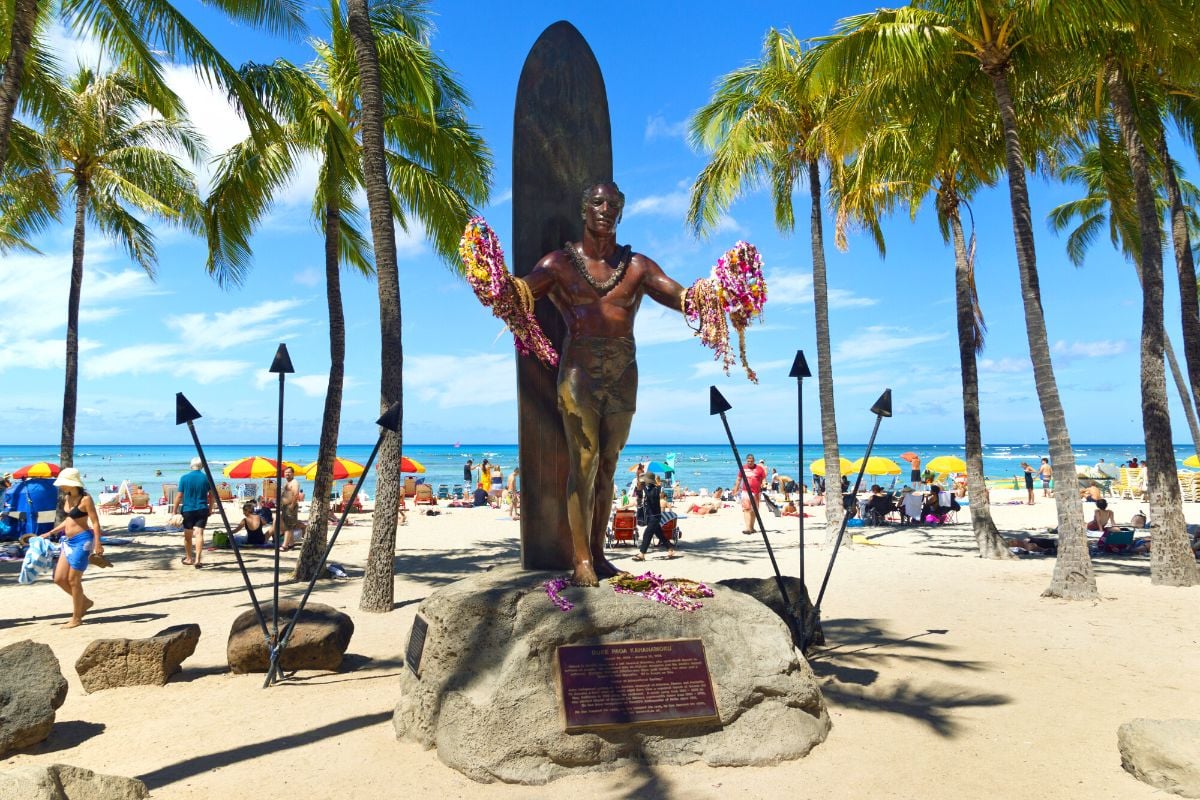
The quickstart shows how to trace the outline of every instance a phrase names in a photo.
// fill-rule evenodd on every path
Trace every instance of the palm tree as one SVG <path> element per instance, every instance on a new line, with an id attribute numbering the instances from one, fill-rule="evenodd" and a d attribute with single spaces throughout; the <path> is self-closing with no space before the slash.
<path id="1" fill-rule="evenodd" d="M 1136 213 L 1129 201 L 1133 194 L 1132 178 L 1128 161 L 1117 141 L 1111 120 L 1101 120 L 1095 131 L 1095 143 L 1085 148 L 1076 163 L 1064 166 L 1058 173 L 1064 182 L 1081 184 L 1087 190 L 1084 197 L 1057 206 L 1048 213 L 1051 227 L 1059 233 L 1071 228 L 1066 241 L 1068 256 L 1076 266 L 1083 266 L 1087 252 L 1106 227 L 1113 245 L 1132 262 L 1141 284 L 1140 239 Z M 1200 453 L 1200 429 L 1190 388 L 1182 373 L 1169 337 L 1164 337 L 1165 357 L 1178 391 L 1196 451 Z M 1186 226 L 1200 227 L 1200 220 L 1193 208 L 1200 199 L 1200 192 L 1190 183 L 1175 175 L 1176 168 L 1166 173 L 1172 177 L 1177 200 L 1169 201 L 1160 197 L 1157 201 L 1160 212 L 1175 208 L 1177 201 Z M 1181 201 L 1186 197 L 1188 206 L 1185 212 Z"/>
<path id="2" fill-rule="evenodd" d="M 785 232 L 795 229 L 792 195 L 799 180 L 806 179 L 810 202 L 810 241 L 813 264 L 813 285 L 821 423 L 828 496 L 840 498 L 840 460 L 834 401 L 822 208 L 821 162 L 829 157 L 824 147 L 826 132 L 822 117 L 832 98 L 811 94 L 804 78 L 807 71 L 799 41 L 791 34 L 772 29 L 766 34 L 761 60 L 722 77 L 711 100 L 694 115 L 689 124 L 692 145 L 711 151 L 711 157 L 693 185 L 687 220 L 698 234 L 711 230 L 733 202 L 745 192 L 765 184 L 770 188 L 777 228 Z M 845 511 L 841 502 L 827 502 L 827 530 L 832 537 L 839 528 Z"/>
<path id="3" fill-rule="evenodd" d="M 0 195 L 0 252 L 15 250 L 39 252 L 31 243 L 32 238 L 57 220 L 60 208 L 59 193 L 54 174 L 40 148 L 41 140 L 37 132 L 15 121 L 12 131 L 10 157 L 6 167 L 0 174 L 0 185 L 5 189 Z"/>
<path id="4" fill-rule="evenodd" d="M 1079 31 L 1113 16 L 1114 4 L 1105 0 L 1082 0 L 1068 4 L 1028 3 L 1000 4 L 978 0 L 925 0 L 910 7 L 880 11 L 842 21 L 839 25 L 842 35 L 826 54 L 831 69 L 860 70 L 872 75 L 897 75 L 917 86 L 924 82 L 931 87 L 926 102 L 946 102 L 931 79 L 944 72 L 949 61 L 965 60 L 981 69 L 979 82 L 970 88 L 977 94 L 993 96 L 1000 117 L 1018 267 L 1033 374 L 1052 460 L 1058 474 L 1075 475 L 1074 456 L 1053 370 L 1043 311 L 1026 178 L 1026 158 L 1018 122 L 1012 79 L 1032 78 L 1055 74 L 1054 56 L 1078 47 Z M 1098 595 L 1088 550 L 1081 506 L 1077 503 L 1061 502 L 1057 504 L 1059 547 L 1052 580 L 1044 594 L 1069 599 L 1095 599 Z"/>
<path id="5" fill-rule="evenodd" d="M 0 40 L 0 55 L 4 60 L 4 71 L 0 86 L 0 173 L 7 160 L 13 116 L 23 92 L 23 84 L 37 77 L 29 62 L 41 60 L 37 51 L 42 48 L 35 34 L 37 26 L 56 13 L 69 28 L 79 28 L 94 35 L 124 73 L 140 85 L 145 102 L 168 118 L 182 111 L 179 100 L 166 85 L 156 51 L 184 55 L 203 76 L 228 88 L 240 103 L 253 130 L 270 123 L 237 72 L 187 18 L 168 0 L 148 0 L 136 3 L 119 0 L 81 0 L 63 4 L 41 3 L 36 0 L 14 0 L 13 6 L 0 5 L 0 30 L 9 30 L 8 41 Z M 296 34 L 304 30 L 303 6 L 293 0 L 213 0 L 212 4 L 234 19 L 276 33 Z"/>
<path id="6" fill-rule="evenodd" d="M 181 151 L 194 161 L 204 154 L 199 140 L 186 121 L 148 117 L 149 102 L 138 81 L 124 73 L 99 74 L 82 67 L 58 92 L 41 117 L 40 148 L 58 179 L 59 191 L 74 200 L 74 227 L 66 341 L 66 361 L 60 460 L 63 467 L 73 464 L 77 393 L 79 310 L 84 270 L 85 235 L 88 222 L 122 245 L 132 259 L 154 278 L 157 262 L 153 231 L 136 213 L 140 211 L 199 233 L 202 215 L 193 177 L 165 148 Z"/>
<path id="7" fill-rule="evenodd" d="M 437 163 L 448 172 L 426 167 L 434 153 L 411 145 L 410 135 L 422 116 L 427 116 L 436 127 L 443 115 L 458 108 L 448 70 L 429 48 L 425 2 L 417 0 L 378 5 L 409 23 L 397 25 L 406 35 L 377 40 L 371 23 L 373 14 L 367 0 L 347 0 L 347 24 L 359 73 L 360 115 L 363 178 L 369 207 L 380 310 L 381 340 L 381 411 L 403 400 L 401 312 L 392 198 L 395 191 L 431 233 L 437 251 L 449 259 L 466 220 L 447 202 L 446 185 L 455 182 L 478 187 L 473 196 L 485 197 L 490 168 L 455 157 Z M 401 433 L 385 431 L 379 452 L 375 515 L 360 607 L 364 611 L 384 612 L 392 610 L 395 539 L 400 485 Z M 408 162 L 388 155 L 388 142 L 407 152 Z M 406 112 L 389 119 L 388 111 L 397 101 L 403 104 Z"/>
<path id="8" fill-rule="evenodd" d="M 313 208 L 314 220 L 324 233 L 327 299 L 330 335 L 330 366 L 308 533 L 293 578 L 307 581 L 315 572 L 325 546 L 332 470 L 338 437 L 344 373 L 345 331 L 340 286 L 340 265 L 345 262 L 364 275 L 372 272 L 371 252 L 360 226 L 361 214 L 353 195 L 364 185 L 358 138 L 361 126 L 358 74 L 341 2 L 334 0 L 327 15 L 330 41 L 311 41 L 318 56 L 302 70 L 285 61 L 242 68 L 246 81 L 279 116 L 281 135 L 246 139 L 224 156 L 207 204 L 215 235 L 210 241 L 210 267 L 221 279 L 236 280 L 247 265 L 249 234 L 269 205 L 271 197 L 295 171 L 296 157 L 306 153 L 319 157 L 321 164 Z M 393 204 L 402 223 L 404 206 L 420 206 L 418 215 L 436 237 L 438 253 L 454 264 L 451 242 L 472 212 L 472 204 L 484 201 L 491 164 L 485 146 L 460 113 L 468 98 L 441 65 L 441 74 L 433 77 L 443 103 L 434 116 L 413 107 L 402 90 L 390 97 L 386 125 L 390 133 L 387 155 L 394 170 Z M 405 47 L 392 41 L 421 26 L 400 6 L 386 4 L 375 7 L 373 25 L 380 42 L 385 75 L 403 75 L 404 66 L 395 62 L 406 54 Z"/>
<path id="9" fill-rule="evenodd" d="M 919 95 L 929 90 L 927 83 L 915 88 L 891 75 L 827 73 L 821 62 L 822 52 L 838 40 L 830 36 L 815 48 L 814 79 L 834 82 L 841 99 L 829 115 L 830 124 L 843 138 L 839 150 L 855 153 L 846 166 L 847 177 L 835 202 L 838 208 L 838 241 L 843 240 L 843 222 L 854 218 L 871 224 L 900 204 L 907 205 L 914 219 L 923 200 L 933 191 L 943 240 L 952 243 L 955 260 L 955 292 L 964 416 L 964 436 L 973 528 L 981 557 L 1007 559 L 1013 556 L 991 517 L 983 469 L 976 354 L 983 349 L 985 325 L 974 281 L 974 233 L 968 243 L 963 231 L 961 210 L 974 192 L 995 182 L 1002 160 L 996 113 L 968 90 L 974 69 L 957 63 L 936 82 L 949 101 L 938 103 L 921 102 Z"/>

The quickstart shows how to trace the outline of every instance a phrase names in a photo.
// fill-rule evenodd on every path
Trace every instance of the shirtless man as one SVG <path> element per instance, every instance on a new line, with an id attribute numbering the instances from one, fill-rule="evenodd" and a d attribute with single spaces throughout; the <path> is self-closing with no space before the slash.
<path id="1" fill-rule="evenodd" d="M 582 197 L 583 238 L 543 257 L 524 280 L 536 299 L 548 295 L 563 317 L 568 330 L 561 352 L 558 382 L 558 406 L 563 419 L 570 460 L 566 500 L 574 566 L 572 581 L 578 585 L 597 586 L 599 577 L 609 577 L 620 572 L 604 558 L 603 547 L 618 457 L 627 440 L 635 409 L 638 375 L 633 337 L 634 319 L 644 295 L 671 309 L 682 311 L 685 287 L 669 278 L 653 260 L 616 243 L 616 229 L 626 199 L 614 182 L 601 182 L 585 188 Z"/>

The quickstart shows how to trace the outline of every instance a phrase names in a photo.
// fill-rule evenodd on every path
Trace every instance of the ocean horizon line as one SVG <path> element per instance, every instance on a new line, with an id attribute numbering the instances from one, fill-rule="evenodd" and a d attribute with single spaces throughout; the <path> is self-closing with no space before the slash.
<path id="1" fill-rule="evenodd" d="M 407 442 L 403 444 L 419 447 L 444 447 L 469 448 L 492 447 L 518 447 L 518 442 Z M 193 447 L 190 442 L 117 442 L 113 443 L 75 443 L 75 449 L 94 447 Z M 679 443 L 675 442 L 629 442 L 624 447 L 712 447 L 727 446 L 728 442 L 719 440 L 712 442 Z M 875 441 L 875 447 L 965 447 L 964 443 L 950 442 L 926 442 L 904 443 Z M 205 446 L 231 447 L 276 448 L 278 443 L 248 442 L 211 442 Z M 1080 442 L 1072 444 L 1072 449 L 1106 446 L 1139 446 L 1144 448 L 1144 442 L 1114 442 Z M 754 447 L 779 447 L 794 446 L 799 443 L 794 442 L 738 442 L 739 448 Z M 999 442 L 994 444 L 984 444 L 984 448 L 1009 447 L 1036 447 L 1045 443 L 1039 442 Z M 38 443 L 18 444 L 4 443 L 0 448 L 58 448 L 58 443 Z M 318 447 L 320 442 L 290 442 L 284 444 L 284 448 L 295 447 Z M 352 447 L 372 447 L 375 442 L 339 442 L 339 446 Z M 864 447 L 866 442 L 839 441 L 839 447 Z M 822 440 L 818 437 L 814 440 L 805 440 L 806 449 L 820 445 Z M 1190 442 L 1172 443 L 1175 448 L 1190 446 Z"/>

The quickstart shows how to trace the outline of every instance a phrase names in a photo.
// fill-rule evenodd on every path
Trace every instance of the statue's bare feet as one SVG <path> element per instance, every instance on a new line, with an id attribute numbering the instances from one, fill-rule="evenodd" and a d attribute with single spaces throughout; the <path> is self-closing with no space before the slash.
<path id="1" fill-rule="evenodd" d="M 621 573 L 620 569 L 616 567 L 602 555 L 593 554 L 595 566 L 595 571 L 599 578 L 607 578 L 612 577 Z"/>
<path id="2" fill-rule="evenodd" d="M 589 561 L 585 560 L 577 563 L 570 579 L 572 584 L 578 586 L 588 586 L 595 587 L 600 584 L 595 571 Z"/>

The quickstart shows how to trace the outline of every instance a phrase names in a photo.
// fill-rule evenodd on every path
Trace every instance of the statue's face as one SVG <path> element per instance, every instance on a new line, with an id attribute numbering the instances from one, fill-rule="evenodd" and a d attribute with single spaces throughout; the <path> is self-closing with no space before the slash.
<path id="1" fill-rule="evenodd" d="M 619 194 L 614 186 L 606 184 L 601 184 L 592 188 L 584 204 L 584 221 L 587 229 L 603 233 L 610 233 L 614 232 L 621 215 L 623 203 Z"/>

